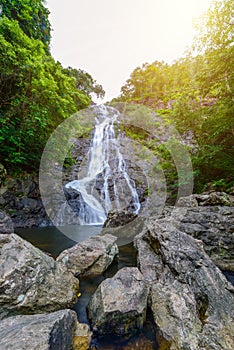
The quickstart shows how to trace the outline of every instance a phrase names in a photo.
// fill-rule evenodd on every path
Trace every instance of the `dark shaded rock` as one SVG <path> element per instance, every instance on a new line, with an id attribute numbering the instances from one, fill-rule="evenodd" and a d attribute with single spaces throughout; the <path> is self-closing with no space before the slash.
<path id="1" fill-rule="evenodd" d="M 8 318 L 0 322 L 0 334 L 1 344 L 0 346 L 1 350 L 69 350 L 72 348 L 73 340 L 75 333 L 77 321 L 77 317 L 75 312 L 70 310 L 62 310 L 50 314 L 28 315 L 22 315 Z"/>
<path id="2" fill-rule="evenodd" d="M 114 210 L 109 212 L 106 220 L 104 223 L 103 228 L 123 226 L 132 221 L 135 219 L 136 219 L 137 215 L 133 213 L 126 210 Z"/>
<path id="3" fill-rule="evenodd" d="M 82 206 L 84 202 L 82 197 L 80 193 L 74 189 L 70 188 L 68 188 L 64 187 L 64 192 L 66 199 L 67 200 L 69 205 L 71 206 L 73 211 L 78 214 L 80 213 L 80 209 Z"/>
<path id="4" fill-rule="evenodd" d="M 15 234 L 2 234 L 0 237 L 0 319 L 15 314 L 31 314 L 45 312 L 50 312 L 69 307 L 71 307 L 76 303 L 79 286 L 79 281 L 64 267 L 57 263 L 54 259 L 33 246 Z"/>
<path id="5" fill-rule="evenodd" d="M 6 234 L 13 233 L 14 231 L 14 227 L 13 223 L 11 219 L 5 212 L 0 210 L 0 234 Z"/>
<path id="6" fill-rule="evenodd" d="M 40 195 L 38 179 L 31 175 L 27 175 L 22 178 L 16 179 L 8 179 L 5 184 L 5 186 L 2 190 L 0 194 L 0 207 L 9 214 L 14 224 L 14 228 L 20 228 L 46 226 L 50 226 L 51 223 L 46 214 Z"/>
<path id="7" fill-rule="evenodd" d="M 64 251 L 57 257 L 57 261 L 62 265 L 66 266 L 66 268 L 76 276 L 82 275 L 83 276 L 91 275 L 95 275 L 103 273 L 114 260 L 118 253 L 118 248 L 116 244 L 117 238 L 111 235 L 107 234 L 103 236 L 98 236 L 92 237 L 82 242 L 77 244 L 70 248 Z"/>
<path id="8" fill-rule="evenodd" d="M 148 288 L 145 283 L 142 275 L 138 269 L 134 267 L 126 267 L 119 270 L 113 278 L 108 278 L 101 283 L 92 297 L 88 306 L 88 315 L 91 321 L 93 329 L 100 334 L 130 335 L 142 328 L 145 321 L 147 304 Z"/>
<path id="9" fill-rule="evenodd" d="M 3 185 L 6 179 L 7 172 L 3 165 L 0 163 L 0 187 Z"/>
<path id="10" fill-rule="evenodd" d="M 234 349 L 234 325 L 233 321 L 234 309 L 234 289 L 205 253 L 201 242 L 178 230 L 169 219 L 162 220 L 150 221 L 146 224 L 143 232 L 135 240 L 135 245 L 139 252 L 139 266 L 147 282 L 151 285 L 150 304 L 158 330 L 163 341 L 158 349 L 217 350 Z"/>

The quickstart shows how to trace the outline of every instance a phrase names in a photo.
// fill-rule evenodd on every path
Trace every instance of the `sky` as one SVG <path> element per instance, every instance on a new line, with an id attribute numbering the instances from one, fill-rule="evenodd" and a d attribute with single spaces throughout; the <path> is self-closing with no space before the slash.
<path id="1" fill-rule="evenodd" d="M 193 27 L 193 19 L 197 18 L 207 10 L 212 0 L 58 0 L 46 0 L 47 6 L 50 11 L 50 21 L 53 29 L 52 33 L 51 50 L 52 56 L 65 67 L 71 67 L 85 70 L 107 91 L 103 102 L 109 101 L 120 94 L 120 90 L 134 69 L 146 62 L 163 61 L 170 63 L 183 56 L 186 49 L 191 44 L 195 31 Z"/>

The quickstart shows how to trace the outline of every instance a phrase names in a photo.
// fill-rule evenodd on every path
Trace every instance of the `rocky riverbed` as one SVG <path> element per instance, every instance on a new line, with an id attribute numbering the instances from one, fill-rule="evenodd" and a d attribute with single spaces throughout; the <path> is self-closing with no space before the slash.
<path id="1" fill-rule="evenodd" d="M 224 193 L 201 194 L 180 199 L 177 208 L 165 207 L 164 212 L 158 217 L 143 218 L 124 215 L 120 212 L 110 213 L 108 218 L 100 235 L 88 239 L 62 252 L 56 260 L 13 233 L 12 222 L 5 212 L 1 212 L 0 257 L 0 324 L 1 350 L 10 349 L 16 350 L 31 349 L 89 349 L 92 331 L 94 337 L 118 335 L 128 339 L 133 349 L 138 347 L 131 342 L 133 335 L 141 331 L 146 321 L 146 315 L 149 310 L 153 316 L 155 342 L 147 347 L 143 343 L 139 349 L 204 350 L 232 350 L 234 346 L 234 306 L 234 287 L 228 281 L 220 269 L 233 271 L 234 214 L 233 197 Z M 118 259 L 118 246 L 128 234 L 128 240 L 133 240 L 137 253 L 137 266 L 122 268 L 111 277 L 102 281 L 88 303 L 88 315 L 90 327 L 77 321 L 76 313 L 70 310 L 79 298 L 79 280 L 84 276 L 99 276 Z"/>

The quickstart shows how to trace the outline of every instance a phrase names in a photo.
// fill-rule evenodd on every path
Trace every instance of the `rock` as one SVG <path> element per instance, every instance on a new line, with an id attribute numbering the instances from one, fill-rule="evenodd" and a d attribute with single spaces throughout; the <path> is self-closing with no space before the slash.
<path id="1" fill-rule="evenodd" d="M 153 248 L 143 239 L 139 239 L 142 235 L 136 236 L 134 241 L 134 245 L 137 250 L 137 262 L 138 266 L 144 277 L 144 279 L 147 283 L 152 284 L 153 282 L 157 282 L 159 275 L 162 271 L 163 269 L 163 265 L 160 258 L 156 255 Z"/>
<path id="2" fill-rule="evenodd" d="M 3 165 L 0 163 L 0 187 L 3 185 L 6 179 L 7 172 Z"/>
<path id="3" fill-rule="evenodd" d="M 75 312 L 70 310 L 61 310 L 50 314 L 24 315 L 10 317 L 0 322 L 0 334 L 1 344 L 0 346 L 1 350 L 65 350 L 70 350 L 72 346 L 77 322 L 77 317 Z M 79 349 L 89 349 L 84 347 Z"/>
<path id="4" fill-rule="evenodd" d="M 107 234 L 103 236 L 95 236 L 75 245 L 72 247 L 64 251 L 57 257 L 57 261 L 62 265 L 66 266 L 66 268 L 76 276 L 84 276 L 102 274 L 114 260 L 118 253 L 118 248 L 116 242 L 117 238 L 111 235 Z"/>
<path id="5" fill-rule="evenodd" d="M 234 309 L 234 289 L 204 251 L 201 242 L 178 230 L 170 220 L 162 219 L 154 221 L 150 221 L 146 224 L 142 234 L 135 238 L 135 244 L 139 252 L 139 266 L 142 272 L 151 288 L 149 303 L 153 313 L 154 320 L 161 338 L 159 349 L 212 350 L 230 350 L 234 348 L 234 325 L 233 321 Z M 145 257 L 148 251 L 151 261 Z M 152 258 L 155 253 L 155 260 Z"/>
<path id="6" fill-rule="evenodd" d="M 89 327 L 87 324 L 81 324 L 77 322 L 77 326 L 75 332 L 73 342 L 73 346 L 72 350 L 88 350 L 90 345 L 92 334 L 92 332 L 90 332 Z"/>
<path id="7" fill-rule="evenodd" d="M 137 215 L 133 213 L 126 210 L 114 210 L 109 212 L 106 220 L 104 223 L 103 228 L 123 226 L 132 221 L 135 219 L 136 219 Z"/>
<path id="8" fill-rule="evenodd" d="M 118 271 L 114 277 L 106 279 L 100 284 L 91 299 L 88 305 L 88 315 L 94 330 L 99 334 L 131 335 L 143 327 L 146 316 L 148 289 L 139 270 L 135 267 L 125 267 Z"/>
<path id="9" fill-rule="evenodd" d="M 22 228 L 31 227 L 48 226 L 52 225 L 46 214 L 40 195 L 38 179 L 31 175 L 25 175 L 24 177 L 16 179 L 7 179 L 4 186 L 0 192 L 0 209 L 4 209 L 10 216 L 14 224 L 14 227 L 17 228 L 24 227 Z"/>
<path id="10" fill-rule="evenodd" d="M 68 272 L 66 268 L 57 263 L 54 259 L 33 246 L 15 234 L 4 235 L 3 233 L 0 237 L 0 320 L 10 315 L 20 314 L 30 314 L 55 311 L 60 309 L 72 307 L 78 299 L 77 295 L 79 287 L 79 282 L 72 274 Z"/>
<path id="11" fill-rule="evenodd" d="M 0 234 L 6 234 L 13 233 L 14 231 L 14 227 L 13 223 L 11 219 L 5 212 L 0 210 Z"/>
<path id="12" fill-rule="evenodd" d="M 137 218 L 132 221 L 128 223 L 123 226 L 115 227 L 104 227 L 100 233 L 101 236 L 108 234 L 115 236 L 117 238 L 117 242 L 118 246 L 125 245 L 133 241 L 136 235 L 137 235 L 141 232 L 144 225 L 145 219 L 142 217 L 138 216 Z"/>
<path id="13" fill-rule="evenodd" d="M 228 194 L 232 195 L 233 197 L 234 195 L 234 186 L 232 186 L 232 187 L 228 189 Z"/>
<path id="14" fill-rule="evenodd" d="M 200 206 L 218 205 L 233 206 L 234 206 L 234 196 L 231 195 L 224 192 L 212 192 L 208 194 L 204 194 L 196 195 L 195 196 Z"/>
<path id="15" fill-rule="evenodd" d="M 215 206 L 219 205 L 230 206 L 234 206 L 234 196 L 230 194 L 228 194 L 224 192 L 204 192 L 206 193 L 198 194 L 194 194 L 187 197 L 181 197 L 178 202 L 178 206 L 182 206 L 189 207 L 198 205 L 201 206 Z"/>
<path id="16" fill-rule="evenodd" d="M 198 202 L 197 201 L 195 197 L 194 199 L 194 195 L 189 195 L 191 196 L 184 197 L 180 197 L 177 203 L 177 206 L 180 207 L 194 207 L 198 206 Z"/>
<path id="17" fill-rule="evenodd" d="M 20 199 L 18 204 L 18 208 L 21 209 L 25 208 L 24 210 L 28 212 L 32 212 L 36 210 L 38 203 L 39 202 L 35 199 L 26 197 L 24 197 Z"/>
<path id="18" fill-rule="evenodd" d="M 225 270 L 234 271 L 234 207 L 224 206 L 199 206 L 197 207 L 186 208 L 186 213 L 181 212 L 179 208 L 173 211 L 173 216 L 176 220 L 176 225 L 178 229 L 198 239 L 202 240 L 206 252 L 212 260 L 220 269 Z"/>

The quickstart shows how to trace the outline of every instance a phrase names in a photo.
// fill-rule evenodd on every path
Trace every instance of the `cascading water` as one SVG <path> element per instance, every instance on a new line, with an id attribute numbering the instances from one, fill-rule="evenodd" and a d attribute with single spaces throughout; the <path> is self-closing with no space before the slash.
<path id="1" fill-rule="evenodd" d="M 128 175 L 126 167 L 126 163 L 120 151 L 119 139 L 115 134 L 115 126 L 119 113 L 116 109 L 102 105 L 95 108 L 97 112 L 96 122 L 92 144 L 89 150 L 88 157 L 88 165 L 87 174 L 84 178 L 67 183 L 64 187 L 74 189 L 80 193 L 83 199 L 80 206 L 79 215 L 80 224 L 100 225 L 104 223 L 108 212 L 113 209 L 122 209 L 127 207 L 131 207 L 133 213 L 138 213 L 140 209 L 140 204 L 134 181 Z M 101 178 L 102 183 L 102 187 L 99 192 L 99 196 L 97 196 L 95 185 L 98 178 Z"/>

